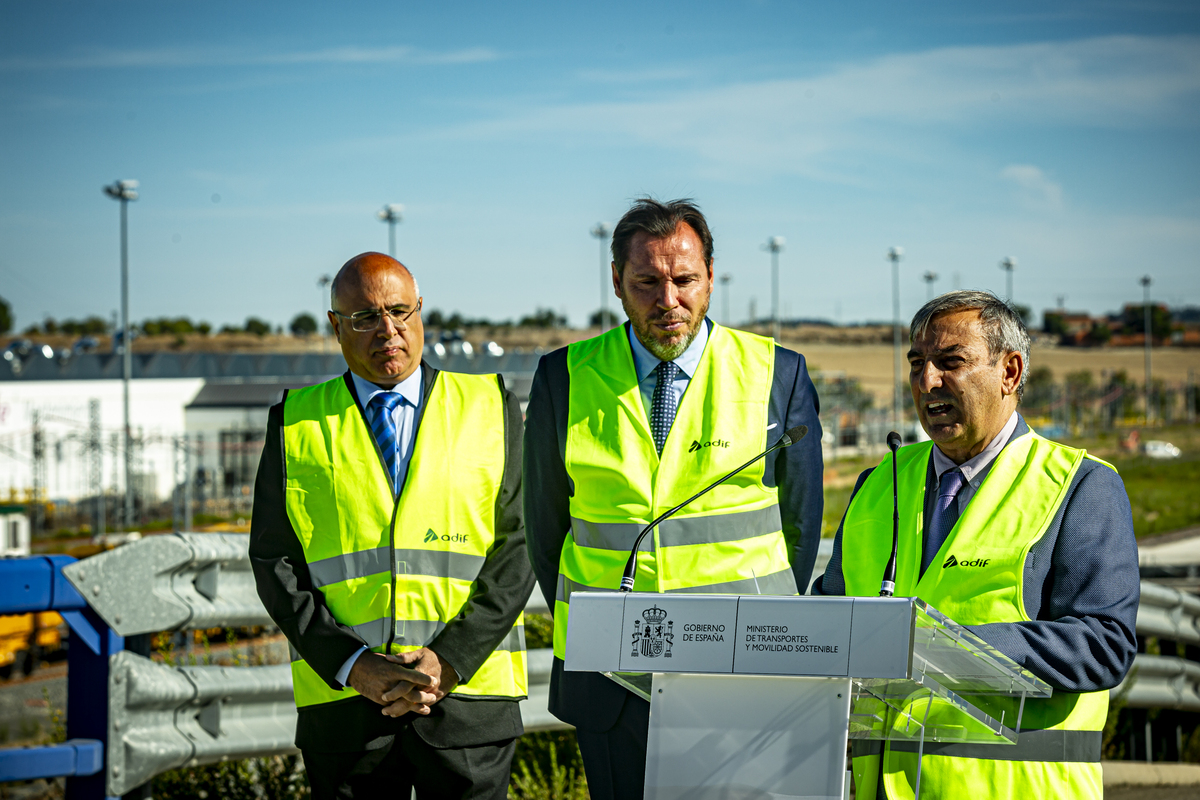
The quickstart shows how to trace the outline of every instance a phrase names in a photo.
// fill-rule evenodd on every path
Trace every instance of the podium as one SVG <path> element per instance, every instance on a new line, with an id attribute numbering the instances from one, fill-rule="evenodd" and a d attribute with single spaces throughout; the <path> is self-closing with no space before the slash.
<path id="1" fill-rule="evenodd" d="M 645 800 L 753 800 L 765 799 L 841 800 L 849 794 L 845 757 L 848 740 L 875 740 L 917 752 L 917 791 L 920 785 L 919 761 L 926 741 L 1009 746 L 1017 743 L 1025 698 L 1050 698 L 1052 687 L 918 598 L 884 598 L 576 592 L 570 598 L 565 670 L 601 672 L 651 702 Z M 1017 698 L 1015 718 L 992 718 L 970 701 L 980 696 Z"/>

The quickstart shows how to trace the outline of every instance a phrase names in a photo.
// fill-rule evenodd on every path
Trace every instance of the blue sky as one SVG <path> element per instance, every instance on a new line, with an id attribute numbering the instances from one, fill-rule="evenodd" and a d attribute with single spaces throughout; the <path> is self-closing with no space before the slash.
<path id="1" fill-rule="evenodd" d="M 786 315 L 848 321 L 889 318 L 892 310 L 888 246 L 902 245 L 902 312 L 909 316 L 925 298 L 924 271 L 939 273 L 937 288 L 1005 288 L 1000 259 L 1016 257 L 1015 299 L 1041 310 L 1065 294 L 1068 306 L 1100 312 L 1139 298 L 1138 275 L 1154 276 L 1154 297 L 1178 305 L 1200 303 L 1200 6 L 1190 2 L 786 3 L 764 1 L 705 4 L 331 4 L 6 2 L 0 8 L 0 294 L 13 304 L 21 328 L 42 318 L 110 314 L 118 305 L 118 210 L 100 188 L 118 177 L 139 179 L 142 196 L 130 209 L 132 316 L 186 315 L 220 324 L 258 315 L 279 323 L 319 306 L 317 279 L 359 251 L 387 248 L 387 230 L 374 216 L 383 203 L 404 203 L 398 255 L 416 271 L 429 307 L 503 320 L 551 306 L 578 324 L 599 306 L 598 252 L 588 230 L 597 220 L 615 221 L 636 195 L 694 196 L 706 210 L 716 238 L 717 271 L 731 274 L 730 305 L 735 320 L 769 309 L 769 257 L 760 246 L 771 235 L 785 236 L 781 301 Z"/>

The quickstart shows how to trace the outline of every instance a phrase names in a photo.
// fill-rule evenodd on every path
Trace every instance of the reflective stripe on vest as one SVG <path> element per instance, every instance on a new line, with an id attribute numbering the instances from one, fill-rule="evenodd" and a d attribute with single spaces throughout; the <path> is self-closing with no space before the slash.
<path id="1" fill-rule="evenodd" d="M 405 652 L 429 645 L 464 608 L 494 540 L 495 505 L 505 469 L 505 422 L 503 394 L 496 376 L 438 372 L 426 400 L 403 490 L 397 500 L 370 430 L 343 378 L 288 393 L 284 406 L 284 438 L 287 512 L 305 553 L 312 582 L 339 623 L 351 629 L 375 652 Z M 520 698 L 528 692 L 522 616 L 470 680 L 452 692 L 462 696 Z M 300 707 L 346 699 L 356 694 L 353 689 L 334 690 L 301 659 L 292 662 L 294 695 Z"/>
<path id="2" fill-rule="evenodd" d="M 615 591 L 637 534 L 655 517 L 764 450 L 781 432 L 770 435 L 766 427 L 774 364 L 774 341 L 714 325 L 698 366 L 681 401 L 660 458 L 653 443 L 625 326 L 568 347 L 570 382 L 565 464 L 575 489 L 570 501 L 571 526 L 560 557 L 558 594 L 554 611 L 556 656 L 564 656 L 568 601 L 572 591 Z M 669 519 L 644 540 L 638 555 L 634 590 L 659 592 L 796 594 L 796 586 L 783 533 L 776 489 L 763 484 L 764 466 L 761 461 Z"/>
<path id="3" fill-rule="evenodd" d="M 1049 441 L 1032 432 L 1011 441 L 998 455 L 984 481 L 926 571 L 920 576 L 925 486 L 932 442 L 902 447 L 897 455 L 898 491 L 901 501 L 896 596 L 919 596 L 959 624 L 970 625 L 1029 620 L 1022 597 L 1024 567 L 1031 549 L 1045 534 L 1061 506 L 1086 452 Z M 989 797 L 1098 797 L 1102 794 L 1097 749 L 1092 747 L 1107 715 L 1108 691 L 1081 693 L 1056 692 L 1050 699 L 1026 701 L 1017 745 L 926 745 L 921 774 L 922 795 L 932 797 L 959 797 L 986 792 Z M 875 596 L 891 546 L 892 506 L 890 455 L 867 479 L 851 503 L 843 523 L 842 555 L 847 596 Z M 888 744 L 883 757 L 883 778 L 889 799 L 913 798 L 917 750 L 907 744 Z M 1017 719 L 1018 700 L 968 695 L 966 699 L 996 718 Z M 856 748 L 854 774 L 871 784 L 880 759 Z"/>

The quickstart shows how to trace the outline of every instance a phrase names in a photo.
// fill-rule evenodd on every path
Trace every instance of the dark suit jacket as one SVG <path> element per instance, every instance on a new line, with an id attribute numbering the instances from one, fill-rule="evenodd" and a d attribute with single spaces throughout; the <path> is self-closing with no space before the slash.
<path id="1" fill-rule="evenodd" d="M 570 526 L 569 503 L 574 488 L 565 468 L 565 455 L 569 386 L 565 347 L 542 357 L 534 378 L 527 413 L 524 456 L 526 485 L 533 489 L 525 495 L 529 554 L 540 586 L 550 608 L 554 609 L 560 553 Z M 779 433 L 798 425 L 808 425 L 809 433 L 800 443 L 780 451 L 766 461 L 764 483 L 778 487 L 782 521 L 797 585 L 802 593 L 808 586 L 820 538 L 823 508 L 821 434 L 818 399 L 801 354 L 776 346 L 773 385 L 762 390 L 770 391 L 768 421 Z M 599 673 L 565 672 L 561 659 L 554 659 L 551 679 L 550 711 L 563 720 L 583 730 L 601 732 L 612 728 L 629 693 Z"/>
<path id="2" fill-rule="evenodd" d="M 1056 691 L 1081 692 L 1109 689 L 1119 684 L 1131 667 L 1137 650 L 1135 626 L 1141 587 L 1129 499 L 1118 473 L 1092 460 L 1084 460 L 1069 487 L 1067 496 L 1044 535 L 1031 549 L 1023 569 L 1023 598 L 1030 622 L 998 623 L 969 626 L 976 634 L 1052 685 Z M 853 569 L 853 564 L 843 563 L 839 525 L 831 559 L 823 576 L 814 585 L 813 594 L 840 595 L 845 593 L 844 573 Z M 931 465 L 928 471 L 924 515 L 927 529 L 936 497 L 937 480 Z M 1029 434 L 1029 428 L 1022 417 L 1008 442 Z M 871 470 L 861 473 L 854 491 L 858 492 Z M 926 569 L 942 569 L 937 562 Z"/>
<path id="3" fill-rule="evenodd" d="M 270 408 L 265 445 L 256 480 L 249 553 L 261 600 L 296 652 L 333 688 L 341 689 L 335 677 L 345 661 L 366 643 L 353 630 L 338 623 L 327 606 L 322 592 L 313 588 L 304 554 L 284 507 L 285 461 L 281 431 L 284 402 Z M 521 412 L 513 393 L 505 390 L 505 462 L 502 487 L 496 502 L 496 540 L 476 581 L 474 593 L 458 618 L 451 621 L 429 646 L 451 664 L 465 683 L 511 630 L 533 587 L 533 577 L 525 554 L 521 480 Z M 432 707 L 430 716 L 406 715 L 397 719 L 382 716 L 381 707 L 359 695 L 343 700 L 300 709 L 296 742 L 302 749 L 320 752 L 351 752 L 361 750 L 373 739 L 394 734 L 410 723 L 421 738 L 433 747 L 463 747 L 514 738 L 523 732 L 518 702 L 502 700 L 472 700 L 449 696 Z M 422 404 L 417 410 L 413 438 L 415 444 L 425 404 L 440 371 L 423 362 Z M 349 372 L 342 376 L 362 412 Z"/>

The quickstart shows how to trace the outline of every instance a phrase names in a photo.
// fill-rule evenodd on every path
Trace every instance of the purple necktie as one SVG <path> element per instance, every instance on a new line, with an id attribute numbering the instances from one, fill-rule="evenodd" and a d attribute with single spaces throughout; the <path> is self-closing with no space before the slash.
<path id="1" fill-rule="evenodd" d="M 956 500 L 959 493 L 966 482 L 961 470 L 955 468 L 943 474 L 940 480 L 937 499 L 923 547 L 922 574 L 936 555 L 957 521 L 959 516 Z"/>

